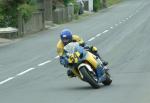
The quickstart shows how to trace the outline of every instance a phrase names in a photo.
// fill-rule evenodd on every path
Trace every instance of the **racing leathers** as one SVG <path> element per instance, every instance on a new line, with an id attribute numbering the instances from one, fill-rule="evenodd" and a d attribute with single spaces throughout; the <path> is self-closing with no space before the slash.
<path id="1" fill-rule="evenodd" d="M 103 61 L 99 54 L 98 55 L 97 48 L 93 46 L 89 46 L 85 45 L 85 43 L 82 38 L 81 38 L 77 35 L 72 35 L 72 41 L 70 42 L 78 42 L 80 46 L 84 47 L 84 48 L 92 53 Z M 68 67 L 68 65 L 67 58 L 65 58 L 64 53 L 64 46 L 65 46 L 61 39 L 60 39 L 57 44 L 57 52 L 60 58 L 60 64 L 64 65 L 64 67 Z M 67 73 L 69 77 L 74 77 L 73 73 L 69 70 L 68 69 Z"/>

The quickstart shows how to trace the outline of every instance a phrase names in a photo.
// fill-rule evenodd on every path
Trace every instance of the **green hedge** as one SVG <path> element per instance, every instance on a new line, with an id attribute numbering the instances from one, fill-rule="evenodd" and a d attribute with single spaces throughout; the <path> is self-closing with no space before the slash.
<path id="1" fill-rule="evenodd" d="M 31 16 L 32 12 L 33 12 L 35 7 L 32 5 L 34 5 L 34 1 L 36 0 L 0 0 L 0 27 L 5 27 L 10 26 L 17 27 L 18 15 L 21 14 L 24 20 L 28 20 Z"/>
<path id="2" fill-rule="evenodd" d="M 74 7 L 74 14 L 77 15 L 78 15 L 79 11 L 79 6 L 76 1 L 77 0 L 64 0 L 64 4 L 66 7 L 68 3 L 73 3 Z"/>
<path id="3" fill-rule="evenodd" d="M 64 0 L 64 4 L 66 7 L 68 3 L 73 3 L 74 4 L 76 0 Z"/>
<path id="4" fill-rule="evenodd" d="M 109 6 L 119 3 L 121 0 L 107 0 L 108 6 Z"/>
<path id="5" fill-rule="evenodd" d="M 93 11 L 97 12 L 100 8 L 100 0 L 93 0 Z"/>
<path id="6" fill-rule="evenodd" d="M 31 5 L 27 4 L 21 4 L 23 5 L 19 5 L 17 9 L 19 13 L 23 18 L 25 21 L 26 22 L 31 18 L 32 14 L 35 9 L 35 7 Z"/>

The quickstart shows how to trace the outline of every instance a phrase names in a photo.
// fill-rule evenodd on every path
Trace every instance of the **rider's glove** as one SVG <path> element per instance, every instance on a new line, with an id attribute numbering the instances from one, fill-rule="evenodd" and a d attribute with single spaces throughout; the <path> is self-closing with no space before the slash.
<path id="1" fill-rule="evenodd" d="M 79 43 L 80 46 L 84 47 L 85 45 L 84 41 L 83 43 Z"/>
<path id="2" fill-rule="evenodd" d="M 60 59 L 60 64 L 64 65 L 65 68 L 66 66 L 67 68 L 68 64 L 67 58 L 61 56 Z"/>
<path id="3" fill-rule="evenodd" d="M 83 47 L 85 46 L 85 43 L 82 39 L 80 42 L 79 40 L 79 45 Z"/>
<path id="4" fill-rule="evenodd" d="M 90 46 L 89 45 L 85 45 L 84 48 L 85 50 L 90 51 Z"/>
<path id="5" fill-rule="evenodd" d="M 98 51 L 96 47 L 95 46 L 91 46 L 90 49 L 90 51 L 95 52 L 97 52 Z"/>

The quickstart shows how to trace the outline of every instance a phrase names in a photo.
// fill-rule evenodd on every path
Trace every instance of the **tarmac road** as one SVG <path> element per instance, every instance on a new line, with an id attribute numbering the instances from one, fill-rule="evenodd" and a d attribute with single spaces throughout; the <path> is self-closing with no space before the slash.
<path id="1" fill-rule="evenodd" d="M 150 1 L 146 0 L 124 0 L 123 2 L 112 7 L 99 12 L 89 17 L 70 23 L 62 25 L 56 29 L 44 31 L 31 36 L 26 37 L 23 39 L 9 45 L 1 46 L 0 49 L 0 103 L 149 103 L 150 99 L 150 55 L 150 45 L 149 47 L 150 39 L 150 12 Z M 59 63 L 56 52 L 56 44 L 59 38 L 59 32 L 64 28 L 70 28 L 73 32 L 78 34 L 86 40 L 88 44 L 95 45 L 99 49 L 100 53 L 105 60 L 109 61 L 109 66 L 111 70 L 113 81 L 112 85 L 108 86 L 103 86 L 99 89 L 92 89 L 88 84 L 81 81 L 76 78 L 69 79 L 66 74 L 66 69 L 62 67 Z"/>

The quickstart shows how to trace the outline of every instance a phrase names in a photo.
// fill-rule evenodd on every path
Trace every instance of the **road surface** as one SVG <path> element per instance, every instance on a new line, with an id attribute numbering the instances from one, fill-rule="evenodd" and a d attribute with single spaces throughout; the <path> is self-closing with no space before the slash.
<path id="1" fill-rule="evenodd" d="M 59 27 L 55 29 L 40 32 L 34 35 L 26 37 L 12 44 L 5 46 L 0 47 L 0 103 L 149 103 L 150 101 L 150 54 L 150 12 L 150 0 L 122 0 L 124 1 L 107 9 L 101 11 L 91 16 L 83 18 L 77 21 L 71 22 L 73 23 L 64 24 Z M 76 78 L 71 79 L 67 77 L 66 72 L 66 68 L 62 67 L 59 63 L 56 52 L 56 44 L 59 38 L 59 32 L 64 28 L 70 28 L 73 32 L 78 34 L 86 40 L 90 44 L 95 45 L 99 49 L 100 53 L 105 60 L 109 61 L 109 66 L 111 70 L 113 81 L 112 85 L 108 86 L 103 86 L 99 89 L 92 89 L 88 84 L 81 81 Z"/>

